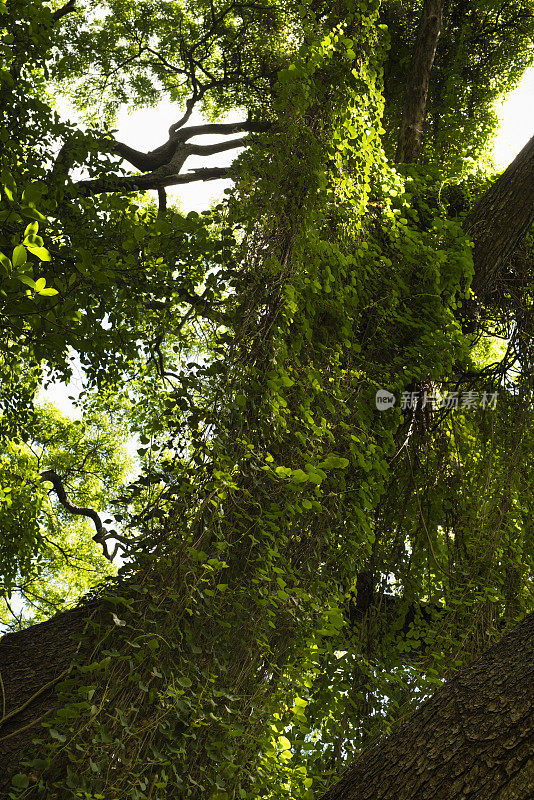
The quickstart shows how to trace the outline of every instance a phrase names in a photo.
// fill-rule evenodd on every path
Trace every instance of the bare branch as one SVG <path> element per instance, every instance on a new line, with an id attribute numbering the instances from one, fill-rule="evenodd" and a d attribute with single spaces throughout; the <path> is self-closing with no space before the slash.
<path id="1" fill-rule="evenodd" d="M 236 148 L 243 147 L 246 145 L 246 137 L 240 137 L 242 138 L 232 140 L 227 142 L 217 143 L 210 145 L 187 145 L 191 155 L 197 155 L 208 156 Z"/>
<path id="2" fill-rule="evenodd" d="M 160 188 L 158 191 L 158 217 L 164 217 L 167 207 L 167 197 L 166 192 L 164 188 Z"/>
<path id="3" fill-rule="evenodd" d="M 210 135 L 217 134 L 228 135 L 241 132 L 266 132 L 273 126 L 268 123 L 256 122 L 248 120 L 232 123 L 208 123 L 196 126 L 192 126 L 180 131 L 176 137 L 177 140 L 185 142 L 193 137 L 201 135 Z"/>
<path id="4" fill-rule="evenodd" d="M 68 14 L 76 10 L 75 5 L 75 0 L 69 0 L 66 4 L 58 9 L 53 13 L 52 17 L 55 22 L 59 20 Z"/>
<path id="5" fill-rule="evenodd" d="M 131 164 L 139 170 L 154 170 L 164 165 L 172 156 L 175 148 L 170 141 L 157 150 L 146 153 L 136 150 L 121 142 L 114 142 L 112 146 L 112 151 Z"/>
<path id="6" fill-rule="evenodd" d="M 209 156 L 247 145 L 246 137 L 209 145 L 190 144 L 189 140 L 194 137 L 205 135 L 229 135 L 242 132 L 265 132 L 272 126 L 268 123 L 255 122 L 250 119 L 232 123 L 209 123 L 181 128 L 194 104 L 197 94 L 188 101 L 188 109 L 183 117 L 169 129 L 169 140 L 154 150 L 145 153 L 130 147 L 122 142 L 112 141 L 105 147 L 146 174 L 122 176 L 104 176 L 100 178 L 79 181 L 75 184 L 82 195 L 92 195 L 102 193 L 122 191 L 128 192 L 164 189 L 169 186 L 191 183 L 200 180 L 204 181 L 229 177 L 229 168 L 201 168 L 192 170 L 187 174 L 181 174 L 182 167 L 190 155 Z M 70 156 L 71 148 L 67 143 L 61 149 L 52 172 L 62 174 L 67 177 L 71 162 Z"/>
<path id="7" fill-rule="evenodd" d="M 93 522 L 97 532 L 93 538 L 97 543 L 101 544 L 104 555 L 108 560 L 112 561 L 117 551 L 117 547 L 112 555 L 109 552 L 106 542 L 109 535 L 103 526 L 99 515 L 94 509 L 86 507 L 78 506 L 70 501 L 67 495 L 61 478 L 54 470 L 48 470 L 41 473 L 41 482 L 51 482 L 59 501 L 68 512 L 77 515 L 82 515 L 90 518 Z"/>
<path id="8" fill-rule="evenodd" d="M 163 169 L 147 175 L 116 177 L 109 177 L 80 181 L 76 183 L 81 195 L 90 195 L 120 191 L 130 192 L 152 190 L 156 190 L 170 186 L 186 184 L 198 181 L 206 181 L 230 177 L 230 168 L 214 168 L 198 168 L 185 175 L 181 175 Z"/>
<path id="9" fill-rule="evenodd" d="M 193 110 L 196 103 L 200 97 L 203 93 L 203 91 L 199 91 L 194 93 L 192 97 L 187 100 L 186 105 L 186 110 L 184 114 L 177 122 L 170 126 L 169 131 L 169 135 L 170 139 L 177 130 L 183 127 L 187 122 L 191 116 Z"/>

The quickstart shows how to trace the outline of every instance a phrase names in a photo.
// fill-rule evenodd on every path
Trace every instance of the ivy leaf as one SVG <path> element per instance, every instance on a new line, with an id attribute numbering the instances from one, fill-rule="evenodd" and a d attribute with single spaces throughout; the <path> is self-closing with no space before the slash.
<path id="1" fill-rule="evenodd" d="M 9 274 L 11 272 L 12 264 L 11 260 L 3 253 L 0 252 L 0 264 L 5 271 Z"/>
<path id="2" fill-rule="evenodd" d="M 288 738 L 284 736 L 280 736 L 278 739 L 279 746 L 280 746 L 282 750 L 288 750 L 291 748 L 291 744 Z"/>
<path id="3" fill-rule="evenodd" d="M 293 470 L 291 476 L 292 480 L 296 483 L 303 483 L 309 480 L 309 476 L 301 469 L 296 469 L 298 470 Z"/>
<path id="4" fill-rule="evenodd" d="M 36 287 L 36 283 L 33 279 L 26 275 L 21 275 L 17 276 L 19 281 L 28 286 L 35 291 Z"/>
<path id="5" fill-rule="evenodd" d="M 51 256 L 49 252 L 46 248 L 31 243 L 27 245 L 27 249 L 35 256 L 42 261 L 51 261 Z"/>
<path id="6" fill-rule="evenodd" d="M 323 461 L 318 465 L 324 469 L 344 469 L 350 464 L 349 459 L 331 454 Z"/>
<path id="7" fill-rule="evenodd" d="M 23 266 L 27 260 L 27 253 L 26 248 L 22 245 L 17 245 L 13 251 L 12 262 L 15 267 Z"/>
<path id="8" fill-rule="evenodd" d="M 27 775 L 23 773 L 16 773 L 12 778 L 12 785 L 17 788 L 27 788 L 29 785 L 29 779 Z"/>

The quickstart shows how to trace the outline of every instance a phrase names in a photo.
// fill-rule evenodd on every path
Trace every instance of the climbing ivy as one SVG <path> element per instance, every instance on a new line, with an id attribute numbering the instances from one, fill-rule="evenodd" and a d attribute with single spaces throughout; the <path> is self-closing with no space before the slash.
<path id="1" fill-rule="evenodd" d="M 56 185 L 44 198 L 56 216 L 49 233 L 58 255 L 57 303 L 71 302 L 73 324 L 58 346 L 64 359 L 69 344 L 79 352 L 91 389 L 81 406 L 127 420 L 138 437 L 141 472 L 115 503 L 116 517 L 132 537 L 118 576 L 95 587 L 86 598 L 74 663 L 57 684 L 58 708 L 34 727 L 34 750 L 25 754 L 12 783 L 11 798 L 189 798 L 288 798 L 311 800 L 355 753 L 392 726 L 455 667 L 474 656 L 503 623 L 511 622 L 531 604 L 524 579 L 533 557 L 526 523 L 531 509 L 530 481 L 523 479 L 531 440 L 531 395 L 528 375 L 506 383 L 463 317 L 473 271 L 471 244 L 462 230 L 460 201 L 480 194 L 485 176 L 459 168 L 453 183 L 449 167 L 430 157 L 417 166 L 393 166 L 387 157 L 389 126 L 382 76 L 390 41 L 376 0 L 344 0 L 325 10 L 303 4 L 289 10 L 293 34 L 280 49 L 268 96 L 255 103 L 272 123 L 266 132 L 250 135 L 250 146 L 234 166 L 235 186 L 225 201 L 203 215 L 158 209 L 134 195 L 76 196 L 74 187 Z M 499 417 L 490 408 L 456 411 L 400 407 L 401 395 L 458 391 L 465 381 L 473 392 L 501 391 Z M 80 70 L 92 47 L 86 37 L 81 55 L 68 51 L 61 69 Z M 34 273 L 24 302 L 43 303 L 41 285 Z M 212 101 L 220 113 L 235 99 L 232 87 Z M 95 145 L 94 164 L 102 160 L 94 131 L 83 138 L 85 151 Z M 387 411 L 376 408 L 380 390 L 398 399 Z M 110 106 L 130 96 L 118 76 Z M 35 344 L 35 370 L 53 357 Z M 509 337 L 501 318 L 485 336 Z M 44 247 L 31 226 L 27 250 Z M 133 96 L 151 94 L 134 74 Z M 96 21 L 99 38 L 109 34 L 105 19 Z M 134 14 L 129 4 L 110 4 L 110 9 Z M 370 574 L 367 604 L 361 575 Z M 169 14 L 175 4 L 161 3 L 156 10 Z"/>

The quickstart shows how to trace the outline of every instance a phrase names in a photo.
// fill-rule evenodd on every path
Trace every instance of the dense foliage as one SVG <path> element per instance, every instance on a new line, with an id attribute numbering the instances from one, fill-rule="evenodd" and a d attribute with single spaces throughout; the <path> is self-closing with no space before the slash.
<path id="1" fill-rule="evenodd" d="M 530 3 L 452 0 L 435 60 L 422 156 L 416 165 L 393 164 L 405 77 L 422 3 L 372 0 L 329 3 L 111 0 L 49 7 L 39 0 L 2 2 L 1 266 L 0 549 L 6 623 L 27 625 L 87 591 L 87 618 L 73 671 L 58 685 L 59 709 L 34 726 L 35 749 L 25 754 L 13 781 L 12 798 L 291 798 L 309 800 L 376 736 L 388 731 L 452 669 L 470 659 L 533 606 L 532 478 L 531 255 L 528 242 L 518 253 L 498 302 L 473 308 L 469 289 L 475 266 L 461 219 L 494 177 L 487 157 L 496 125 L 492 103 L 515 86 L 532 57 L 533 12 Z M 154 169 L 113 140 L 114 115 L 121 105 L 153 105 L 164 95 L 177 104 L 177 120 L 196 106 L 215 123 L 225 112 L 248 113 L 248 146 L 232 167 L 234 186 L 224 202 L 201 214 L 167 205 Z M 102 557 L 89 520 L 74 519 L 42 476 L 54 469 L 77 505 L 113 514 L 122 556 L 119 572 Z M 87 379 L 74 422 L 36 402 L 44 378 L 68 379 L 76 362 Z M 79 128 L 61 121 L 53 107 L 57 89 L 70 96 L 87 123 Z M 140 191 L 118 155 L 154 178 L 159 200 Z M 138 448 L 138 475 L 132 479 L 123 446 L 128 437 Z M 375 398 L 380 389 L 396 396 L 395 406 L 379 411 Z M 8 612 L 23 599 L 26 616 Z"/>

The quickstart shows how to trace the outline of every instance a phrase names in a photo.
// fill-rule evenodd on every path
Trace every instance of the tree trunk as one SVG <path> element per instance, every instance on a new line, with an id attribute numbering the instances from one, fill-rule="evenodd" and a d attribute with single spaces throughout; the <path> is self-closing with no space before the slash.
<path id="1" fill-rule="evenodd" d="M 463 227 L 474 241 L 474 257 L 475 271 L 472 287 L 478 298 L 484 302 L 489 302 L 502 286 L 502 274 L 506 267 L 508 261 L 534 222 L 534 136 L 504 172 L 475 205 L 466 217 Z"/>
<path id="2" fill-rule="evenodd" d="M 397 163 L 415 163 L 418 159 L 421 150 L 430 76 L 435 56 L 438 40 L 442 29 L 444 0 L 425 0 L 418 29 L 407 81 L 396 158 Z"/>
<path id="3" fill-rule="evenodd" d="M 55 685 L 67 676 L 78 647 L 75 637 L 81 635 L 87 623 L 87 619 L 94 614 L 97 606 L 93 603 L 57 615 L 47 621 L 15 633 L 4 636 L 0 641 L 0 700 L 2 713 L 0 717 L 0 797 L 5 797 L 13 772 L 17 770 L 21 754 L 42 731 L 40 724 L 47 714 L 56 709 Z"/>
<path id="4" fill-rule="evenodd" d="M 534 614 L 532 614 L 470 666 L 461 671 L 442 687 L 394 734 L 365 751 L 339 782 L 324 795 L 323 800 L 468 800 L 531 800 L 534 796 Z"/>

